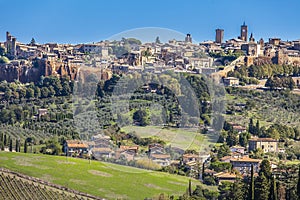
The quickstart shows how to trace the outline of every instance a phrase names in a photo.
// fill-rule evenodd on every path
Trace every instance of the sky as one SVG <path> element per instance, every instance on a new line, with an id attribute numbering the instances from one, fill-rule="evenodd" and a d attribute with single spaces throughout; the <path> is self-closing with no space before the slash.
<path id="1" fill-rule="evenodd" d="M 177 33 L 190 33 L 194 41 L 214 40 L 215 36 L 215 29 L 220 28 L 224 29 L 224 39 L 236 38 L 240 33 L 240 27 L 244 21 L 248 25 L 249 35 L 253 32 L 254 37 L 257 41 L 261 38 L 267 39 L 271 37 L 278 37 L 284 40 L 295 40 L 300 38 L 300 16 L 299 11 L 300 5 L 300 1 L 296 0 L 286 0 L 282 1 L 276 0 L 186 0 L 153 0 L 145 1 L 130 0 L 126 1 L 118 0 L 27 0 L 0 0 L 0 41 L 5 41 L 5 32 L 8 31 L 20 41 L 24 43 L 29 43 L 32 37 L 39 43 L 55 42 L 62 43 L 79 43 L 96 42 L 121 35 L 129 36 L 126 31 L 134 29 L 140 30 L 144 27 L 153 27 L 166 28 L 164 33 L 159 37 L 170 37 L 169 40 L 182 35 Z M 155 29 L 144 29 L 144 31 L 136 33 L 142 37 L 148 36 L 141 39 L 154 41 L 156 36 L 160 32 L 152 31 Z"/>

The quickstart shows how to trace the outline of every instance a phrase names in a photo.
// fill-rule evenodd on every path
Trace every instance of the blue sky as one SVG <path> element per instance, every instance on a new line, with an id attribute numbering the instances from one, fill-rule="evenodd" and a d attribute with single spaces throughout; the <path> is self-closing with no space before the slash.
<path id="1" fill-rule="evenodd" d="M 254 0 L 250 1 L 234 0 L 189 0 L 191 1 L 163 0 L 140 1 L 134 0 L 130 1 L 104 0 L 89 0 L 85 1 L 71 0 L 46 0 L 42 1 L 36 0 L 0 0 L 1 17 L 0 24 L 0 41 L 4 41 L 6 31 L 10 31 L 21 42 L 28 43 L 33 36 L 39 43 L 53 42 L 66 43 L 79 43 L 103 40 L 109 38 L 113 35 L 131 29 L 145 27 L 159 27 L 171 29 L 184 33 L 191 33 L 193 38 L 198 41 L 213 40 L 216 28 L 223 28 L 225 31 L 225 39 L 236 37 L 239 35 L 240 25 L 245 21 L 249 27 L 249 32 L 253 32 L 254 36 L 257 40 L 260 38 L 279 37 L 285 40 L 294 40 L 300 38 L 300 17 L 299 13 L 300 1 L 288 0 L 281 1 L 277 0 Z"/>

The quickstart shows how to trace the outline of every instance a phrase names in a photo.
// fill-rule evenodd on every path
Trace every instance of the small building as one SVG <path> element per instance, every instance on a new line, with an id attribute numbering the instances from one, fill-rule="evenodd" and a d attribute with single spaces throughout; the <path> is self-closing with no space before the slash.
<path id="1" fill-rule="evenodd" d="M 247 174 L 251 172 L 251 166 L 253 165 L 255 173 L 259 171 L 259 167 L 262 160 L 258 159 L 254 159 L 247 157 L 242 157 L 240 158 L 231 158 L 230 163 L 232 164 L 233 168 L 233 169 L 237 169 L 242 174 Z"/>
<path id="2" fill-rule="evenodd" d="M 237 152 L 243 154 L 245 153 L 245 148 L 241 146 L 233 146 L 229 148 L 231 149 L 230 150 L 233 154 L 233 152 Z"/>
<path id="3" fill-rule="evenodd" d="M 77 157 L 77 156 L 81 157 L 83 154 L 87 154 L 88 152 L 88 145 L 83 142 L 84 141 L 76 140 L 66 140 L 64 144 L 64 152 L 65 152 L 67 156 L 73 156 Z"/>
<path id="4" fill-rule="evenodd" d="M 102 147 L 98 148 L 94 148 L 92 149 L 92 153 L 93 157 L 97 158 L 95 159 L 106 158 L 111 158 L 113 153 L 113 150 L 110 148 L 104 147 L 100 148 Z"/>
<path id="5" fill-rule="evenodd" d="M 40 117 L 44 115 L 48 114 L 48 109 L 38 109 L 38 117 Z"/>
<path id="6" fill-rule="evenodd" d="M 234 77 L 228 77 L 223 79 L 224 86 L 238 86 L 239 84 L 239 79 Z"/>
<path id="7" fill-rule="evenodd" d="M 237 131 L 239 133 L 246 132 L 247 129 L 245 127 L 238 125 L 233 125 L 233 130 Z"/>
<path id="8" fill-rule="evenodd" d="M 182 156 L 182 160 L 184 164 L 188 163 L 189 162 L 193 162 L 191 161 L 195 162 L 198 162 L 199 160 L 199 155 L 195 154 L 185 154 Z"/>
<path id="9" fill-rule="evenodd" d="M 221 173 L 217 173 L 213 175 L 217 180 L 217 183 L 220 184 L 222 184 L 220 183 L 224 181 L 231 182 L 235 182 L 238 177 L 238 175 L 233 173 L 225 172 L 219 172 Z"/>
<path id="10" fill-rule="evenodd" d="M 263 150 L 265 152 L 263 153 L 272 152 L 279 152 L 278 144 L 278 140 L 271 138 L 250 138 L 248 142 L 249 148 L 249 152 L 259 148 Z"/>
<path id="11" fill-rule="evenodd" d="M 150 157 L 150 159 L 161 166 L 166 166 L 170 165 L 171 161 L 171 156 L 168 154 L 151 154 Z"/>
<path id="12" fill-rule="evenodd" d="M 230 163 L 230 161 L 232 157 L 230 156 L 225 156 L 221 158 L 220 159 L 221 162 L 225 162 Z"/>

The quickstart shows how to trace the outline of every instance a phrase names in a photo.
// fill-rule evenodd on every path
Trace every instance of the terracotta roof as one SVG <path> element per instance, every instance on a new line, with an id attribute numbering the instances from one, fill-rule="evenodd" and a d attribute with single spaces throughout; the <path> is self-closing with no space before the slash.
<path id="1" fill-rule="evenodd" d="M 124 150 L 122 151 L 127 150 L 133 150 L 137 151 L 139 148 L 139 146 L 127 146 L 121 145 L 120 148 L 120 150 Z"/>
<path id="2" fill-rule="evenodd" d="M 239 146 L 232 146 L 231 148 L 230 146 L 230 150 L 232 148 L 241 149 L 245 149 L 245 147 Z"/>
<path id="3" fill-rule="evenodd" d="M 82 141 L 78 140 L 67 140 L 66 142 L 68 147 L 71 148 L 88 148 L 88 145 L 84 144 Z"/>
<path id="4" fill-rule="evenodd" d="M 199 158 L 199 155 L 193 154 L 185 154 L 184 153 L 183 158 Z"/>
<path id="5" fill-rule="evenodd" d="M 170 158 L 170 155 L 168 154 L 151 154 L 151 157 L 157 159 L 165 159 Z"/>
<path id="6" fill-rule="evenodd" d="M 231 159 L 231 156 L 225 156 L 219 159 L 222 161 L 227 160 L 227 159 Z"/>
<path id="7" fill-rule="evenodd" d="M 191 166 L 197 165 L 197 162 L 193 161 L 189 161 L 191 162 L 187 162 L 186 165 Z"/>
<path id="8" fill-rule="evenodd" d="M 204 173 L 212 174 L 216 174 L 216 171 L 208 169 L 206 169 L 205 168 Z"/>
<path id="9" fill-rule="evenodd" d="M 258 162 L 256 163 L 263 161 L 259 159 L 254 159 L 247 157 L 242 157 L 240 158 L 232 158 L 231 157 L 230 162 Z"/>
<path id="10" fill-rule="evenodd" d="M 233 129 L 239 129 L 246 130 L 246 128 L 242 126 L 238 125 L 233 125 Z"/>
<path id="11" fill-rule="evenodd" d="M 236 178 L 237 176 L 238 175 L 226 172 L 221 172 L 213 175 L 216 176 L 218 178 Z"/>
<path id="12" fill-rule="evenodd" d="M 249 141 L 253 141 L 264 142 L 277 142 L 277 140 L 272 138 L 253 138 L 249 139 Z"/>

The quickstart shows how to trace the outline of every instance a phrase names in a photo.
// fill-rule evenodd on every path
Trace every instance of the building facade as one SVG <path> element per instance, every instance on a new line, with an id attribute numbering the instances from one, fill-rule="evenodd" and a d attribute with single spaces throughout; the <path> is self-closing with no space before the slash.
<path id="1" fill-rule="evenodd" d="M 250 138 L 248 142 L 249 148 L 249 152 L 259 148 L 263 150 L 265 152 L 263 153 L 272 152 L 278 152 L 279 150 L 278 145 L 278 141 L 276 139 L 270 138 Z"/>

